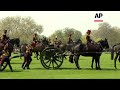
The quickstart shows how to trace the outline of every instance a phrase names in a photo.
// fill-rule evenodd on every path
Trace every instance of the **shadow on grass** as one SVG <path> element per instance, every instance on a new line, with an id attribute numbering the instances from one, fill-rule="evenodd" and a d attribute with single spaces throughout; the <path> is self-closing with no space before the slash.
<path id="1" fill-rule="evenodd" d="M 0 73 L 4 72 L 2 73 L 7 72 L 12 72 L 12 73 L 16 72 L 23 72 L 23 70 L 13 70 L 13 72 L 11 70 L 3 70 L 5 71 L 0 71 Z"/>
<path id="2" fill-rule="evenodd" d="M 10 64 L 23 64 L 20 62 L 13 62 Z"/>
<path id="3" fill-rule="evenodd" d="M 75 68 L 67 68 L 63 67 L 65 68 L 52 69 L 54 68 L 49 69 L 43 68 L 32 68 L 29 70 L 96 70 L 96 68 L 91 69 L 93 68 L 83 68 L 79 69 Z M 101 71 L 119 71 L 120 69 L 108 68 L 101 68 L 100 72 Z"/>

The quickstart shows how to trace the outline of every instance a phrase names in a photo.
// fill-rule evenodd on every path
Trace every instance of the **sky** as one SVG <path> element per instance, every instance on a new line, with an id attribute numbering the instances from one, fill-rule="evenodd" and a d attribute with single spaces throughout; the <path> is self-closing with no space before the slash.
<path id="1" fill-rule="evenodd" d="M 101 13 L 104 15 L 100 18 L 97 18 L 103 20 L 103 21 L 104 22 L 108 22 L 111 26 L 115 26 L 120 27 L 120 11 L 0 11 L 0 19 L 10 16 L 20 16 L 25 17 L 29 16 L 38 24 L 42 25 L 44 30 L 41 34 L 42 35 L 44 35 L 48 37 L 49 36 L 55 32 L 57 30 L 67 28 L 65 27 L 73 28 L 79 31 L 84 35 L 88 29 L 89 29 L 93 30 L 98 29 L 98 25 L 102 22 L 95 22 L 93 21 L 97 19 L 95 17 L 96 13 Z"/>

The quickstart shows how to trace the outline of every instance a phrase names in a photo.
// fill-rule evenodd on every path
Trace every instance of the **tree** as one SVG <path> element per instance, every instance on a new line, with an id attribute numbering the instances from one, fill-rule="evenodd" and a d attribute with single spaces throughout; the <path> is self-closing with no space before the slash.
<path id="1" fill-rule="evenodd" d="M 0 30 L 3 31 L 4 29 L 8 30 L 9 37 L 12 38 L 17 38 L 15 37 L 20 38 L 21 42 L 24 43 L 29 43 L 32 39 L 33 34 L 36 33 L 41 34 L 43 32 L 43 28 L 42 25 L 38 25 L 31 17 L 26 17 L 17 16 L 13 17 L 7 17 L 0 20 Z"/>
<path id="2" fill-rule="evenodd" d="M 50 36 L 51 40 L 54 40 L 56 35 L 60 41 L 61 39 L 62 43 L 66 43 L 68 40 L 68 36 L 71 32 L 73 34 L 72 37 L 73 41 L 76 41 L 77 39 L 81 39 L 82 35 L 81 32 L 73 28 L 70 28 L 66 27 L 66 28 L 54 31 L 56 32 L 54 33 Z"/>
<path id="3" fill-rule="evenodd" d="M 114 45 L 115 44 L 120 42 L 119 37 L 120 37 L 120 33 L 116 32 L 118 31 L 118 28 L 117 27 L 113 27 L 107 23 L 106 22 L 104 23 L 99 24 L 99 26 L 98 30 L 95 30 L 93 34 L 92 32 L 92 35 L 91 35 L 93 39 L 98 41 L 99 39 L 103 39 L 107 38 L 108 40 L 108 44 L 109 42 L 110 47 Z"/>

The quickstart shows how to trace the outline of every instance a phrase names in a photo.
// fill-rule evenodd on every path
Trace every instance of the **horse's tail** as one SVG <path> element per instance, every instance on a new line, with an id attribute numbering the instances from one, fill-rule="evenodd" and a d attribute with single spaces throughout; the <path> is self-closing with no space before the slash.
<path id="1" fill-rule="evenodd" d="M 115 59 L 114 58 L 114 45 L 111 49 L 111 60 Z"/>

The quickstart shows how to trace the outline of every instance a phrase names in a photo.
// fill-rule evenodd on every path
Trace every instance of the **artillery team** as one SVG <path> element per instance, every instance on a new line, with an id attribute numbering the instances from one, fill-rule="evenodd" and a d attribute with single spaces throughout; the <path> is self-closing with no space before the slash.
<path id="1" fill-rule="evenodd" d="M 24 69 L 30 69 L 30 67 L 29 66 L 32 60 L 32 53 L 36 47 L 42 46 L 41 47 L 40 49 L 44 47 L 49 47 L 50 44 L 51 46 L 51 43 L 54 47 L 62 50 L 63 45 L 64 46 L 61 41 L 61 39 L 60 41 L 56 35 L 53 41 L 53 44 L 50 38 L 48 39 L 45 37 L 42 38 L 44 39 L 39 39 L 38 35 L 37 34 L 36 32 L 33 36 L 33 40 L 32 40 L 31 44 L 27 44 L 21 45 L 20 50 L 22 54 L 23 57 L 24 55 L 24 60 L 22 66 L 20 66 Z M 0 41 L 0 57 L 1 55 L 0 60 L 0 71 L 2 68 L 3 64 L 5 61 L 9 64 L 11 71 L 13 71 L 11 65 L 10 66 L 11 52 L 9 50 L 10 48 L 9 47 L 10 39 L 8 35 L 7 34 L 7 30 L 4 30 L 4 32 Z M 86 33 L 86 38 L 87 44 L 86 42 L 85 47 L 81 48 L 83 49 L 79 50 L 79 48 L 77 48 L 78 51 L 82 51 L 82 52 L 88 50 L 89 50 L 89 46 L 90 46 L 94 45 L 94 41 L 92 40 L 90 36 L 91 32 L 91 30 L 88 30 Z M 68 35 L 68 40 L 65 47 L 66 48 L 71 45 L 72 47 L 69 48 L 73 48 L 74 45 L 74 53 L 76 49 L 75 49 L 78 45 L 82 45 L 81 46 L 78 46 L 81 47 L 83 45 L 84 46 L 81 42 L 79 42 L 75 43 L 72 38 L 72 35 L 74 34 L 70 33 Z M 23 51 L 21 48 L 21 47 L 25 49 Z M 37 55 L 39 54 L 37 53 L 39 52 L 35 51 Z M 75 64 L 77 65 L 77 63 L 75 60 Z M 104 45 L 102 48 L 103 50 Z M 76 67 L 79 68 L 79 66 Z M 85 49 L 83 48 L 87 48 Z M 101 45 L 102 47 L 102 44 Z"/>

